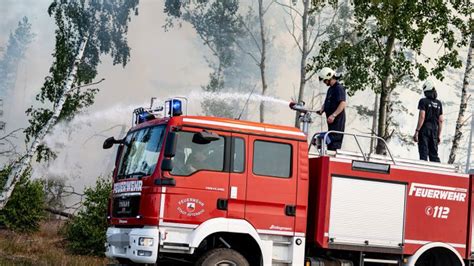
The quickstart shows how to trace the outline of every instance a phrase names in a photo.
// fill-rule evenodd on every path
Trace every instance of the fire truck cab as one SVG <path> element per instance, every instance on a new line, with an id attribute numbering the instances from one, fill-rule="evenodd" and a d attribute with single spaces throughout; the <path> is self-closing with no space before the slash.
<path id="1" fill-rule="evenodd" d="M 472 180 L 469 175 L 458 173 L 451 166 L 368 155 L 361 152 L 328 152 L 321 148 L 314 154 L 309 154 L 306 134 L 295 128 L 220 118 L 196 116 L 181 116 L 179 110 L 175 113 L 176 101 L 170 100 L 167 117 L 157 118 L 141 109 L 136 113 L 136 124 L 122 140 L 106 139 L 104 149 L 118 143 L 113 191 L 109 206 L 106 255 L 125 263 L 155 263 L 159 265 L 187 262 L 199 265 L 365 265 L 464 265 L 471 257 L 471 194 Z"/>

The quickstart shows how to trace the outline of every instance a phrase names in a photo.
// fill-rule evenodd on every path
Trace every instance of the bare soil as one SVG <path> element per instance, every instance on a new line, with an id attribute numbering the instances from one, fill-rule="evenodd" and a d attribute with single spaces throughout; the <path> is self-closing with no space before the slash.
<path id="1" fill-rule="evenodd" d="M 0 230 L 0 265 L 105 265 L 113 263 L 106 258 L 102 258 L 90 256 L 81 256 L 70 254 L 65 248 L 65 241 L 59 232 L 63 222 L 59 220 L 54 220 L 42 224 L 40 231 L 35 233 L 25 234 L 16 233 L 8 230 Z"/>

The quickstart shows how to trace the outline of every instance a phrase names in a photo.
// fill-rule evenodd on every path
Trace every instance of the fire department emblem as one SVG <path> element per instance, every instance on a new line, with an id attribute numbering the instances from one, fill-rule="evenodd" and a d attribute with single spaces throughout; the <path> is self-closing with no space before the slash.
<path id="1" fill-rule="evenodd" d="M 195 198 L 185 198 L 178 201 L 178 205 L 177 209 L 180 214 L 185 215 L 189 217 L 194 217 L 199 216 L 205 212 L 204 208 L 205 204 L 200 200 Z"/>
<path id="2" fill-rule="evenodd" d="M 195 207 L 196 207 L 194 202 L 191 202 L 187 203 L 187 208 L 186 208 L 189 213 L 193 212 L 195 211 Z"/>

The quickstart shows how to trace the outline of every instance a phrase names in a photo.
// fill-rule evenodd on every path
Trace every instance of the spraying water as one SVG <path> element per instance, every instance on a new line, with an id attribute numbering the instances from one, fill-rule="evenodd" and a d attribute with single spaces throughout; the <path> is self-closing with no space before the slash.
<path id="1" fill-rule="evenodd" d="M 289 101 L 284 100 L 274 97 L 257 94 L 253 94 L 249 97 L 249 93 L 227 92 L 209 92 L 197 91 L 193 91 L 186 96 L 187 97 L 193 100 L 197 100 L 201 101 L 207 99 L 222 100 L 220 101 L 227 100 L 237 100 L 246 101 L 248 98 L 253 102 L 258 102 L 256 103 L 264 102 L 280 104 L 287 105 L 288 107 Z"/>
<path id="2" fill-rule="evenodd" d="M 145 102 L 141 104 L 117 104 L 111 107 L 105 109 L 92 112 L 83 112 L 77 115 L 70 121 L 57 124 L 52 132 L 45 138 L 44 143 L 49 147 L 57 151 L 67 149 L 72 143 L 72 139 L 71 135 L 76 134 L 80 131 L 90 132 L 92 128 L 97 128 L 100 124 L 100 130 L 104 130 L 110 127 L 118 125 L 125 125 L 129 128 L 131 121 L 132 113 L 135 108 L 149 105 Z M 219 93 L 213 92 L 206 92 L 194 90 L 184 96 L 189 99 L 191 105 L 198 105 L 204 100 L 209 99 L 225 101 L 226 100 L 235 100 L 244 101 L 248 99 L 253 102 L 264 102 L 286 105 L 290 102 L 273 97 L 256 94 L 250 95 L 245 93 L 229 92 L 223 92 Z M 157 104 L 164 101 L 156 100 Z"/>
<path id="3" fill-rule="evenodd" d="M 82 112 L 78 114 L 70 121 L 60 123 L 55 126 L 53 131 L 48 134 L 44 141 L 45 144 L 58 154 L 58 158 L 48 163 L 34 167 L 33 177 L 39 178 L 46 177 L 69 179 L 68 183 L 74 183 L 78 187 L 92 185 L 97 176 L 109 174 L 113 167 L 114 157 L 110 152 L 101 149 L 101 143 L 106 137 L 113 136 L 117 138 L 122 138 L 131 125 L 133 110 L 138 107 L 147 107 L 151 104 L 143 98 L 144 102 L 135 104 L 116 104 L 110 107 L 99 110 Z M 253 94 L 249 98 L 249 93 L 225 92 L 220 93 L 210 92 L 195 89 L 183 97 L 188 98 L 191 107 L 190 116 L 199 112 L 201 102 L 208 99 L 227 101 L 231 100 L 246 101 L 257 103 L 264 102 L 288 106 L 289 102 L 275 97 Z M 161 98 L 155 101 L 156 105 L 161 105 L 167 97 L 160 94 Z M 82 162 L 79 158 L 85 158 Z"/>

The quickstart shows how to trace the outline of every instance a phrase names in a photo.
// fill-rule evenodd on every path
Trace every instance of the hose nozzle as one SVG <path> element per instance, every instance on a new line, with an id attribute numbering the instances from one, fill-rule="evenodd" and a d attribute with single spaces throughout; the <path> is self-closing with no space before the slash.
<path id="1" fill-rule="evenodd" d="M 301 113 L 307 113 L 309 110 L 305 108 L 305 102 L 300 102 L 298 103 L 294 102 L 290 102 L 289 106 L 290 108 L 291 109 L 297 111 Z"/>

